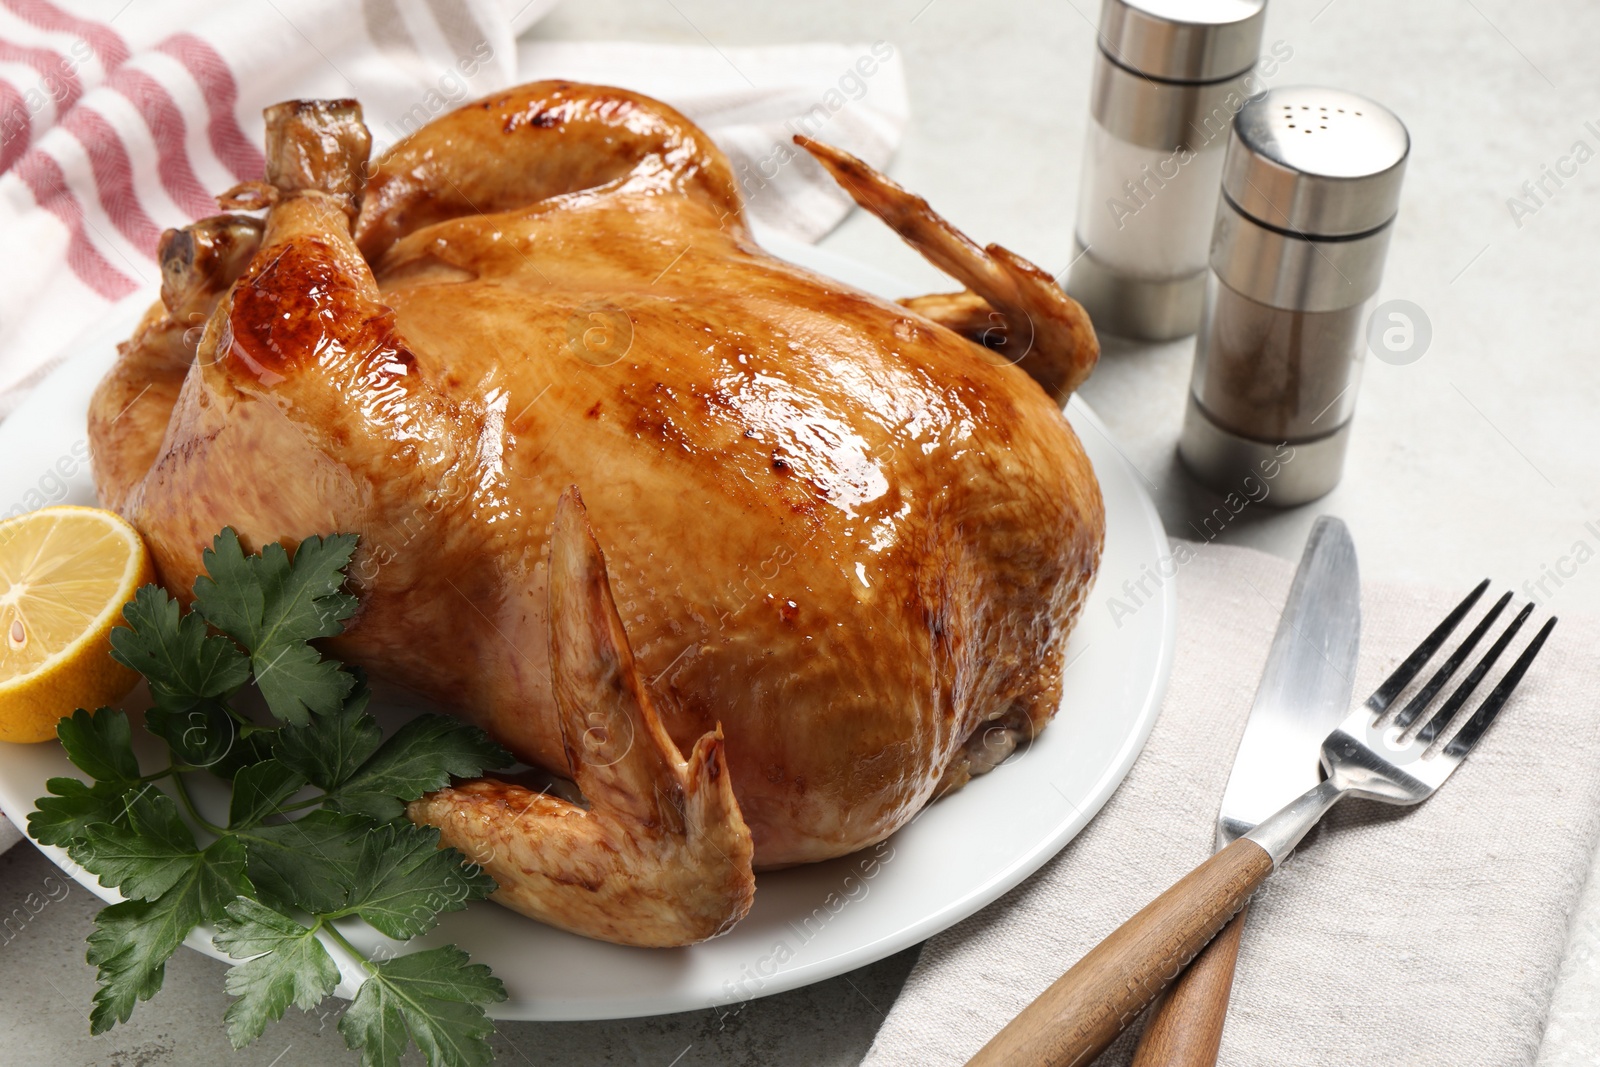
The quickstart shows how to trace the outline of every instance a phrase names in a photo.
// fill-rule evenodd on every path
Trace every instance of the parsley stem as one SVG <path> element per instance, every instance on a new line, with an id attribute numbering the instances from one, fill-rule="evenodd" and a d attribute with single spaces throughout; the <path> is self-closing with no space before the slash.
<path id="1" fill-rule="evenodd" d="M 341 946 L 361 963 L 368 972 L 375 973 L 375 968 L 366 955 L 358 949 L 324 916 L 318 916 L 318 925 L 324 930 Z"/>
<path id="2" fill-rule="evenodd" d="M 204 818 L 199 812 L 192 799 L 181 773 L 174 772 L 172 776 L 173 781 L 178 798 L 193 820 L 206 830 L 220 837 L 228 833 L 227 828 L 219 827 Z"/>
<path id="3" fill-rule="evenodd" d="M 321 805 L 328 799 L 328 794 L 319 794 L 318 796 L 295 802 L 296 803 L 282 805 L 276 808 L 276 813 L 281 814 Z"/>

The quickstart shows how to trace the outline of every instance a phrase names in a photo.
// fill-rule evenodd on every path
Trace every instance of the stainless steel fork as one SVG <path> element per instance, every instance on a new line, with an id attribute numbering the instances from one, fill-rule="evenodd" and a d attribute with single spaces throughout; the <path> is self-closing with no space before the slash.
<path id="1" fill-rule="evenodd" d="M 1325 780 L 1245 835 L 1268 853 L 1276 867 L 1334 803 L 1349 795 L 1400 805 L 1415 805 L 1431 796 L 1480 740 L 1541 649 L 1557 620 L 1550 617 L 1479 707 L 1446 744 L 1436 744 L 1534 610 L 1532 603 L 1524 606 L 1450 696 L 1430 715 L 1436 697 L 1493 627 L 1510 602 L 1511 592 L 1504 593 L 1466 638 L 1391 721 L 1388 712 L 1396 698 L 1410 684 L 1488 589 L 1487 579 L 1471 592 L 1375 692 L 1323 741 L 1322 758 Z"/>
<path id="2" fill-rule="evenodd" d="M 1115 1038 L 1212 938 L 1324 814 L 1343 797 L 1352 795 L 1394 804 L 1415 805 L 1431 796 L 1481 739 L 1538 654 L 1557 621 L 1550 617 L 1455 734 L 1443 740 L 1466 703 L 1534 611 L 1531 604 L 1522 608 L 1448 698 L 1436 705 L 1436 699 L 1503 615 L 1512 595 L 1505 593 L 1396 715 L 1390 716 L 1392 707 L 1480 600 L 1490 584 L 1486 579 L 1466 597 L 1347 720 L 1326 737 L 1322 747 L 1323 781 L 1192 871 L 1101 942 L 1000 1032 L 968 1064 L 986 1067 L 1019 1063 L 1065 1067 L 1086 1064 Z"/>

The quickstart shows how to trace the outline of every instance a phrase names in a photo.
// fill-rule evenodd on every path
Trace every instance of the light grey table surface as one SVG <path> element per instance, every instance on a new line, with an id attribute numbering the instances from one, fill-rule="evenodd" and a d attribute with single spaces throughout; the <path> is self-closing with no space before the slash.
<path id="1" fill-rule="evenodd" d="M 1294 50 L 1273 84 L 1325 83 L 1361 91 L 1391 106 L 1410 126 L 1415 147 L 1382 297 L 1414 301 L 1432 321 L 1432 347 L 1410 366 L 1367 361 L 1345 484 L 1321 503 L 1286 513 L 1251 505 L 1220 536 L 1293 558 L 1315 514 L 1335 512 L 1352 526 L 1365 575 L 1463 586 L 1485 575 L 1536 594 L 1554 611 L 1600 611 L 1600 417 L 1600 380 L 1594 332 L 1595 240 L 1600 234 L 1600 157 L 1576 165 L 1576 142 L 1600 154 L 1600 78 L 1591 49 L 1600 36 L 1600 5 L 1574 0 L 1529 5 L 1500 0 L 1272 0 L 1265 39 Z M 824 0 L 787 4 L 708 0 L 570 0 L 534 31 L 544 38 L 653 40 L 723 46 L 793 42 L 890 40 L 904 54 L 913 114 L 892 174 L 981 241 L 997 241 L 1055 271 L 1068 265 L 1096 10 L 1092 0 Z M 89 1039 L 85 1014 L 94 983 L 82 951 L 96 902 L 75 885 L 0 947 L 0 1063 L 148 1067 L 208 1063 L 280 1067 L 351 1062 L 329 1018 L 292 1014 L 249 1050 L 232 1054 L 221 1029 L 223 965 L 184 950 L 170 963 L 165 991 L 110 1035 Z M 848 1065 L 859 1061 L 912 962 L 914 951 L 804 990 L 756 1001 L 724 1021 L 711 1012 L 603 1024 L 504 1024 L 496 1041 L 503 1063 L 586 1065 Z M 1218 501 L 1191 484 L 1173 460 L 1193 343 L 1138 347 L 1108 340 L 1104 361 L 1083 393 L 1116 433 L 1175 536 L 1191 536 Z M 1541 1060 L 1542 1067 L 1600 1063 L 1600 876 L 1578 913 Z M 824 244 L 938 290 L 949 284 L 873 220 L 856 214 Z M 38 852 L 23 845 L 0 857 L 0 912 L 67 885 Z M 1552 167 L 1577 173 L 1546 183 L 1537 205 L 1521 190 Z M 1535 208 L 1514 218 L 1509 197 Z"/>

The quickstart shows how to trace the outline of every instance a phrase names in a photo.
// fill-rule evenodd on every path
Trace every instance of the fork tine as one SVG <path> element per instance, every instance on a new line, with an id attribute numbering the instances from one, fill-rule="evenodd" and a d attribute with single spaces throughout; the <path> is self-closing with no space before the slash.
<path id="1" fill-rule="evenodd" d="M 1418 733 L 1414 743 L 1425 747 L 1433 742 L 1448 725 L 1533 611 L 1533 603 L 1528 603 L 1517 615 L 1486 654 L 1474 667 L 1467 677 L 1439 710 Z"/>
<path id="2" fill-rule="evenodd" d="M 1442 754 L 1454 758 L 1464 757 L 1484 734 L 1528 669 L 1556 624 L 1556 617 L 1551 617 L 1541 628 L 1525 650 L 1467 722 L 1445 747 Z"/>
<path id="3" fill-rule="evenodd" d="M 1470 634 L 1397 716 L 1392 725 L 1404 730 L 1412 724 L 1464 662 L 1510 601 L 1512 594 L 1508 590 L 1490 610 Z"/>
<path id="4" fill-rule="evenodd" d="M 1365 706 L 1376 715 L 1382 715 L 1396 698 L 1415 677 L 1481 597 L 1490 584 L 1487 577 L 1451 612 L 1367 699 Z"/>

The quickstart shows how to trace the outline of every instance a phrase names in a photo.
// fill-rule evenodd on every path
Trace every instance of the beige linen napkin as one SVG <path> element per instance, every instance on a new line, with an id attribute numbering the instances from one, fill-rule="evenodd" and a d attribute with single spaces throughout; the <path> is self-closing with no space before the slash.
<path id="1" fill-rule="evenodd" d="M 1413 810 L 1349 800 L 1337 807 L 1257 896 L 1251 911 L 1221 1053 L 1223 1065 L 1507 1065 L 1533 1064 L 1575 906 L 1600 828 L 1600 620 L 1570 616 L 1560 622 L 1539 659 L 1480 746 L 1433 799 Z M 979 915 L 928 942 L 863 1067 L 960 1065 L 1067 967 L 1209 853 L 1218 803 L 1292 575 L 1292 564 L 1248 549 L 1189 545 L 1195 557 L 1179 571 L 1178 651 L 1167 699 L 1147 746 L 1122 786 L 1082 834 L 1035 876 Z M 1363 632 L 1353 702 L 1364 699 L 1479 576 L 1464 574 L 1461 589 L 1437 590 L 1369 582 L 1363 592 Z M 1100 1063 L 1126 1064 L 1133 1036 L 1126 1035 Z M 1102 595 L 1087 610 L 1106 610 Z"/>

